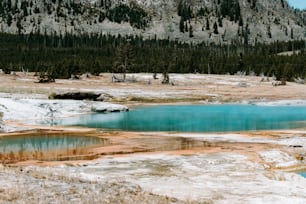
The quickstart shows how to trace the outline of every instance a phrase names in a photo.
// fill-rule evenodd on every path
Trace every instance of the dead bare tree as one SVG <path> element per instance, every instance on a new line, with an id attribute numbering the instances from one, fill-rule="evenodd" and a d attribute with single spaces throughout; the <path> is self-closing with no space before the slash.
<path id="1" fill-rule="evenodd" d="M 126 80 L 126 73 L 133 70 L 134 63 L 134 52 L 131 45 L 128 42 L 127 44 L 123 44 L 118 47 L 114 63 L 113 64 L 113 71 L 116 73 L 120 73 L 124 76 L 122 78 L 116 77 L 114 74 L 113 77 L 113 81 L 118 82 L 125 82 Z"/>

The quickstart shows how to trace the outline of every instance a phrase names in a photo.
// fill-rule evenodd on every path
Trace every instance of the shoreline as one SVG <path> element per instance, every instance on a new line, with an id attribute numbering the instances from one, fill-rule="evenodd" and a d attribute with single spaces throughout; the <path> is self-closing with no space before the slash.
<path id="1" fill-rule="evenodd" d="M 22 132 L 2 133 L 0 135 L 25 135 L 40 132 L 62 134 L 79 134 L 106 138 L 111 141 L 111 145 L 104 147 L 96 147 L 85 150 L 92 155 L 98 156 L 92 160 L 52 161 L 29 160 L 11 164 L 0 165 L 0 179 L 4 181 L 0 185 L 0 201 L 7 203 L 51 200 L 56 203 L 62 203 L 58 195 L 76 199 L 81 203 L 91 199 L 93 195 L 104 203 L 111 203 L 104 199 L 108 197 L 115 199 L 119 197 L 128 198 L 132 201 L 139 199 L 145 203 L 153 203 L 157 201 L 164 203 L 222 203 L 226 202 L 239 203 L 283 203 L 294 202 L 301 203 L 306 202 L 306 198 L 302 189 L 306 188 L 305 178 L 290 171 L 306 169 L 306 130 L 278 130 L 248 131 L 217 133 L 147 132 L 105 131 L 90 128 L 70 127 L 31 126 L 21 122 L 28 120 L 29 113 L 37 119 L 44 118 L 48 112 L 45 105 L 40 109 L 41 104 L 51 104 L 59 111 L 57 115 L 64 116 L 68 114 L 82 114 L 91 109 L 82 107 L 89 102 L 75 101 L 70 102 L 64 101 L 45 101 L 35 95 L 19 95 L 15 98 L 13 93 L 9 99 L 19 105 L 14 109 L 15 113 L 7 108 L 3 108 L 8 103 L 0 105 L 2 109 L 11 115 L 7 124 L 15 131 L 24 128 L 32 130 Z M 115 98 L 108 103 L 115 103 L 117 98 L 139 96 L 138 92 L 133 95 L 131 90 L 135 88 L 148 98 L 159 99 L 161 93 L 152 93 L 164 86 L 153 84 L 152 86 L 144 85 L 143 81 L 135 84 L 111 84 L 102 81 L 102 87 L 108 87 L 113 86 L 122 92 L 114 92 Z M 259 98 L 255 92 L 239 102 L 253 105 L 254 101 L 262 105 L 293 105 L 306 105 L 306 94 L 292 97 L 291 93 L 285 96 L 280 95 L 267 99 Z M 204 97 L 197 86 L 199 81 L 191 82 L 187 79 L 186 83 L 194 83 L 190 85 L 167 86 L 170 90 L 161 90 L 166 97 L 184 96 L 186 89 L 193 92 L 189 97 L 199 90 L 195 97 Z M 42 84 L 38 88 L 53 87 L 52 91 L 67 86 L 71 83 L 76 84 L 81 83 L 87 86 L 100 86 L 100 82 L 87 80 L 89 81 L 61 81 L 62 84 Z M 217 90 L 226 93 L 238 87 L 227 82 Z M 159 105 L 164 103 L 145 103 L 137 100 L 137 105 Z M 126 100 L 128 108 L 136 107 L 135 101 Z M 269 90 L 267 84 L 262 85 L 253 80 L 250 86 L 263 86 Z M 25 104 L 22 96 L 32 97 L 31 103 Z M 287 89 L 305 87 L 289 83 Z M 242 93 L 233 100 L 237 101 L 246 94 Z M 221 100 L 226 101 L 232 96 L 224 95 Z M 272 91 L 284 88 L 271 86 Z M 204 103 L 219 103 L 215 99 Z M 24 112 L 26 106 L 31 107 L 30 111 Z M 237 88 L 246 92 L 250 87 L 244 88 Z M 16 82 L 20 86 L 25 86 L 24 82 Z M 30 194 L 34 191 L 39 190 L 39 194 Z M 90 193 L 84 194 L 83 187 Z M 80 86 L 77 90 L 86 90 Z M 213 76 L 218 78 L 227 79 L 220 76 Z M 109 188 L 101 192 L 97 189 L 104 189 Z M 44 183 L 43 188 L 39 183 Z M 141 73 L 138 77 L 143 78 Z"/>
<path id="2" fill-rule="evenodd" d="M 217 101 L 211 102 L 207 101 L 179 102 L 164 103 L 163 101 L 159 103 L 138 102 L 137 105 L 132 101 L 128 102 L 127 106 L 101 102 L 88 102 L 69 100 L 49 100 L 32 98 L 30 99 L 24 99 L 19 93 L 18 98 L 14 99 L 14 94 L 6 98 L 0 98 L 0 105 L 3 101 L 11 100 L 10 102 L 6 102 L 6 104 L 10 103 L 23 101 L 24 108 L 25 109 L 32 109 L 31 111 L 35 113 L 35 109 L 39 109 L 42 105 L 45 110 L 47 108 L 52 109 L 51 104 L 62 108 L 66 105 L 59 105 L 62 104 L 68 104 L 78 108 L 72 112 L 68 110 L 61 110 L 57 117 L 60 115 L 60 118 L 73 117 L 80 115 L 93 113 L 90 108 L 83 108 L 84 104 L 99 104 L 103 110 L 105 106 L 115 110 L 126 110 L 141 106 L 176 105 L 192 105 L 196 104 L 200 105 L 231 104 L 240 104 L 266 106 L 306 106 L 306 100 L 301 99 L 279 100 L 246 100 L 230 102 L 223 102 Z M 90 135 L 96 137 L 104 137 L 100 135 L 106 134 L 110 139 L 112 136 L 125 135 L 135 136 L 137 138 L 141 135 L 149 134 L 152 132 L 140 132 L 113 130 L 101 130 L 94 128 L 78 127 L 60 126 L 36 125 L 26 122 L 25 124 L 25 117 L 16 118 L 18 119 L 13 118 L 7 121 L 4 121 L 4 124 L 13 127 L 11 131 L 0 134 L 0 137 L 5 134 L 14 136 L 19 135 L 28 135 L 39 132 L 46 134 L 52 132 L 56 134 L 70 134 L 81 133 L 84 135 Z M 160 137 L 167 135 L 171 137 L 190 138 L 194 137 L 194 135 L 217 135 L 226 139 L 226 135 L 234 134 L 243 136 L 244 137 L 250 137 L 250 135 L 265 135 L 262 137 L 269 137 L 269 134 L 274 134 L 280 132 L 288 132 L 293 135 L 297 131 L 306 132 L 302 129 L 298 129 L 294 130 L 257 130 L 243 131 L 221 132 L 205 132 L 207 133 L 194 132 L 190 133 L 186 132 L 153 132 L 153 135 Z M 52 119 L 47 111 L 42 114 L 40 109 L 40 114 L 31 120 L 44 120 Z M 94 153 L 94 157 L 101 158 L 105 155 L 116 155 L 116 151 L 106 153 L 102 151 L 98 151 Z M 126 153 L 121 153 L 118 155 L 126 155 L 146 152 L 148 155 L 153 153 L 145 150 L 139 150 L 129 151 Z M 14 116 L 14 112 L 10 113 L 10 109 L 4 109 Z M 93 150 L 96 148 L 87 148 L 87 151 Z M 27 104 L 24 103 L 25 101 L 30 102 Z M 85 157 L 90 155 L 80 155 Z M 159 151 L 155 151 L 155 153 L 160 153 Z M 168 150 L 163 151 L 168 153 Z M 55 112 L 59 110 L 58 107 Z M 140 145 L 136 143 L 135 146 Z M 217 143 L 219 141 L 213 141 Z M 5 118 L 6 113 L 4 113 Z"/>

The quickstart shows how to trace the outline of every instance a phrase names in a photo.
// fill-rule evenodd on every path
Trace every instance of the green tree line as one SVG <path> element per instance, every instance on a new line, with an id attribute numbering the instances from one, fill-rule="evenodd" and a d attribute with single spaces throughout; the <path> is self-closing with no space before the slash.
<path id="1" fill-rule="evenodd" d="M 97 74 L 103 72 L 116 72 L 117 70 L 115 65 L 118 58 L 118 53 L 125 53 L 133 62 L 126 71 L 129 72 L 156 72 L 195 73 L 193 72 L 216 74 L 234 74 L 238 72 L 253 73 L 257 75 L 264 74 L 268 76 L 274 75 L 278 78 L 286 78 L 291 81 L 294 77 L 304 78 L 306 75 L 306 62 L 305 41 L 277 42 L 267 45 L 259 43 L 253 46 L 243 44 L 233 43 L 230 45 L 219 45 L 203 43 L 201 44 L 189 44 L 176 41 L 172 41 L 167 39 L 161 40 L 155 38 L 149 39 L 145 39 L 135 36 L 89 35 L 84 35 L 78 36 L 70 34 L 62 35 L 46 35 L 36 34 L 22 35 L 0 34 L 0 68 L 7 72 L 27 70 L 33 72 L 52 72 L 56 78 L 68 78 L 73 74 L 89 72 L 93 74 Z M 300 50 L 291 56 L 285 56 L 277 55 L 278 52 Z M 130 51 L 125 51 L 119 50 L 127 44 Z"/>

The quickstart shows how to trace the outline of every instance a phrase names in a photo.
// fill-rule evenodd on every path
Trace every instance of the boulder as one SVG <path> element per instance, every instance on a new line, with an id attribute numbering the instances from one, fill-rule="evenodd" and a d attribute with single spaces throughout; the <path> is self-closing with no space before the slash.
<path id="1" fill-rule="evenodd" d="M 106 103 L 102 103 L 103 102 L 99 103 L 96 103 L 92 104 L 91 111 L 94 112 L 98 113 L 115 112 L 128 111 L 128 107 L 121 105 Z"/>
<path id="2" fill-rule="evenodd" d="M 49 99 L 58 99 L 81 100 L 88 100 L 97 101 L 101 94 L 97 93 L 89 92 L 67 92 L 69 93 L 57 94 L 53 94 L 49 96 Z"/>
<path id="3" fill-rule="evenodd" d="M 100 95 L 96 100 L 99 101 L 106 102 L 111 101 L 109 100 L 113 98 L 114 97 L 108 94 L 103 93 L 101 94 Z"/>

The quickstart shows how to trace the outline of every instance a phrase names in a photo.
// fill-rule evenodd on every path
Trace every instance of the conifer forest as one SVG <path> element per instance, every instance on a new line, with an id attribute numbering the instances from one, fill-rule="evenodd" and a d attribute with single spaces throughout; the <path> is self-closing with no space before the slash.
<path id="1" fill-rule="evenodd" d="M 176 41 L 152 39 L 145 40 L 140 37 L 129 36 L 93 35 L 89 35 L 77 36 L 68 34 L 57 36 L 38 34 L 20 35 L 4 34 L 0 34 L 0 67 L 6 73 L 13 71 L 47 72 L 57 78 L 68 78 L 73 74 L 89 73 L 94 74 L 98 74 L 102 72 L 123 72 L 116 64 L 120 64 L 120 58 L 127 56 L 129 61 L 129 65 L 125 71 L 130 73 L 145 72 L 160 73 L 164 72 L 175 73 L 189 73 L 224 74 L 234 74 L 241 73 L 270 76 L 274 76 L 279 79 L 284 78 L 291 80 L 297 77 L 305 78 L 306 72 L 305 68 L 306 64 L 305 41 L 276 42 L 271 44 L 257 44 L 253 46 L 245 44 L 240 44 L 220 45 L 203 43 L 199 44 L 193 44 L 183 43 Z M 281 55 L 277 54 L 286 51 L 293 51 L 292 55 Z"/>

